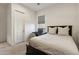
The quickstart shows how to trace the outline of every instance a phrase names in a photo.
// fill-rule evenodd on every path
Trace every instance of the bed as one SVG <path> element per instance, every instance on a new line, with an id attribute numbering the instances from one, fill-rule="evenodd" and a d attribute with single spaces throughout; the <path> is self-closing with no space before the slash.
<path id="1" fill-rule="evenodd" d="M 34 37 L 30 39 L 27 51 L 27 54 L 31 54 L 42 55 L 78 55 L 79 54 L 78 49 L 72 37 L 72 26 L 68 26 L 69 28 L 69 36 L 59 35 L 56 34 L 52 35 L 54 34 L 49 34 L 49 33 L 36 37 Z M 53 28 L 54 27 L 63 27 L 63 28 L 67 26 L 48 26 L 48 33 L 49 31 L 49 27 Z M 58 29 L 57 28 L 56 33 L 58 33 Z"/>

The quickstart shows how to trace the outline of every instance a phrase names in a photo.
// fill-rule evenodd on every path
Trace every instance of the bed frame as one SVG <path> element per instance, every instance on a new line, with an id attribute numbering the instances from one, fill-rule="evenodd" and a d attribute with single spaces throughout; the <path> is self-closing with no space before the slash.
<path id="1" fill-rule="evenodd" d="M 30 42 L 29 45 L 26 45 L 27 49 L 26 55 L 48 55 L 48 54 L 35 48 L 30 45 Z M 63 28 L 68 26 L 69 28 L 69 35 L 72 36 L 72 26 L 70 25 L 66 25 L 62 26 L 47 26 L 48 30 L 47 28 L 47 32 L 49 32 L 49 28 L 52 27 L 50 28 L 57 27 L 57 29 L 56 33 L 58 33 L 58 27 L 62 27 Z"/>
<path id="2" fill-rule="evenodd" d="M 30 45 L 26 45 L 27 49 L 26 55 L 48 55 L 48 54 L 35 48 Z"/>

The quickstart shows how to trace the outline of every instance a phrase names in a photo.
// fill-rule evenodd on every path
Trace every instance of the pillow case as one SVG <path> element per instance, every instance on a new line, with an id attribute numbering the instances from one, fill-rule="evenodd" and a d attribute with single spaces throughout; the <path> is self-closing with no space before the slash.
<path id="1" fill-rule="evenodd" d="M 57 28 L 58 27 L 52 27 L 54 28 L 49 27 L 49 34 L 56 34 Z"/>
<path id="2" fill-rule="evenodd" d="M 65 28 L 59 27 L 58 28 L 58 35 L 64 35 L 68 36 L 69 34 L 69 27 L 63 27 Z"/>

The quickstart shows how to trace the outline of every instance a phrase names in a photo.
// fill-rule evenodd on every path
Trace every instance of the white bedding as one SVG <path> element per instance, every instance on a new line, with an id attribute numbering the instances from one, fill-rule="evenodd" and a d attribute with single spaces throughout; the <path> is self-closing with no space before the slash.
<path id="1" fill-rule="evenodd" d="M 79 54 L 78 49 L 74 41 L 71 36 L 61 36 L 57 35 L 45 34 L 46 35 L 37 36 L 39 37 L 34 37 L 30 39 L 30 44 L 31 46 L 44 52 L 50 54 L 63 55 L 63 54 L 70 55 L 78 55 Z"/>

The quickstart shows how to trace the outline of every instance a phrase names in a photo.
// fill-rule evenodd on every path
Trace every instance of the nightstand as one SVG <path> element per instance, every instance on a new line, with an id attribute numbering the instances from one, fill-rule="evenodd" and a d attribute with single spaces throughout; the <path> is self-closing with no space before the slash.
<path id="1" fill-rule="evenodd" d="M 42 35 L 47 34 L 47 32 L 43 33 L 37 32 L 32 32 L 36 35 L 34 36 L 38 36 Z"/>

